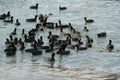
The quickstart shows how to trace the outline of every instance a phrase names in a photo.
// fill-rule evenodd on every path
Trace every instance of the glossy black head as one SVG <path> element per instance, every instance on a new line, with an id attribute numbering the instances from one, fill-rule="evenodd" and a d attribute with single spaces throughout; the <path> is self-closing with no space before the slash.
<path id="1" fill-rule="evenodd" d="M 112 40 L 109 40 L 109 44 L 113 43 L 112 42 Z"/>
<path id="2" fill-rule="evenodd" d="M 36 3 L 36 6 L 38 6 L 38 3 Z"/>
<path id="3" fill-rule="evenodd" d="M 88 20 L 86 19 L 88 18 L 84 17 L 85 20 Z"/>

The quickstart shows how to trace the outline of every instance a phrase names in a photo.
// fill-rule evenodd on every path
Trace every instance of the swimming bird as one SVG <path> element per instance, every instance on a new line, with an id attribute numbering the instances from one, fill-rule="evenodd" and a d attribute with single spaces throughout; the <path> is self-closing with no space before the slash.
<path id="1" fill-rule="evenodd" d="M 16 23 L 15 24 L 16 26 L 20 25 L 19 19 L 16 19 Z"/>
<path id="2" fill-rule="evenodd" d="M 47 26 L 47 27 L 52 27 L 52 28 L 54 27 L 54 23 L 53 22 L 47 22 L 48 18 L 50 16 L 52 15 L 52 13 L 49 13 L 44 15 L 43 25 L 45 27 Z M 52 26 L 53 26 L 53 27 Z"/>
<path id="3" fill-rule="evenodd" d="M 13 23 L 13 17 L 12 15 L 10 20 L 4 20 L 3 22 L 9 23 Z"/>
<path id="4" fill-rule="evenodd" d="M 14 45 L 16 46 L 18 43 L 18 38 L 16 36 L 13 41 Z"/>
<path id="5" fill-rule="evenodd" d="M 59 48 L 59 49 L 56 53 L 56 54 L 65 55 L 69 55 L 70 53 L 70 51 L 66 51 L 61 49 L 63 48 Z"/>
<path id="6" fill-rule="evenodd" d="M 16 52 L 12 51 L 7 51 L 6 54 L 6 56 L 15 56 L 16 54 Z"/>
<path id="7" fill-rule="evenodd" d="M 100 32 L 102 33 L 98 33 L 97 36 L 100 37 L 106 37 L 106 32 Z"/>
<path id="8" fill-rule="evenodd" d="M 8 51 L 16 51 L 17 49 L 12 41 L 11 44 L 4 50 L 5 52 Z"/>
<path id="9" fill-rule="evenodd" d="M 30 43 L 34 41 L 35 39 L 35 37 L 33 36 L 27 36 L 25 33 L 24 37 L 24 41 L 28 43 Z"/>
<path id="10" fill-rule="evenodd" d="M 9 10 L 7 14 L 5 14 L 5 13 L 1 15 L 0 16 L 0 20 L 5 20 L 7 17 L 9 19 L 11 15 L 10 16 L 10 12 Z"/>
<path id="11" fill-rule="evenodd" d="M 88 29 L 87 29 L 86 25 L 83 30 L 83 31 L 88 32 L 90 30 Z"/>
<path id="12" fill-rule="evenodd" d="M 5 13 L 5 16 L 9 19 L 11 15 L 9 10 L 6 15 Z"/>
<path id="13" fill-rule="evenodd" d="M 0 20 L 5 20 L 6 18 L 6 14 L 2 14 L 1 16 L 0 14 Z"/>
<path id="14" fill-rule="evenodd" d="M 11 34 L 9 35 L 10 41 L 11 43 L 13 40 L 13 36 Z"/>
<path id="15" fill-rule="evenodd" d="M 84 16 L 85 23 L 93 23 L 95 21 L 92 19 L 88 19 L 85 17 Z"/>
<path id="16" fill-rule="evenodd" d="M 37 2 L 35 6 L 30 6 L 30 9 L 38 9 L 38 4 Z"/>
<path id="17" fill-rule="evenodd" d="M 43 23 L 44 22 L 44 18 L 43 14 L 40 14 L 38 17 L 39 21 Z"/>
<path id="18" fill-rule="evenodd" d="M 68 8 L 64 7 L 59 6 L 59 10 L 66 10 Z"/>
<path id="19" fill-rule="evenodd" d="M 34 50 L 33 52 L 32 50 L 32 55 L 41 55 L 42 53 L 42 51 L 40 50 Z"/>
<path id="20" fill-rule="evenodd" d="M 26 19 L 26 22 L 36 22 L 37 20 L 37 16 L 36 14 L 34 18 Z"/>
<path id="21" fill-rule="evenodd" d="M 42 35 L 41 37 L 40 35 L 40 39 L 37 39 L 37 43 L 38 47 L 40 47 L 44 44 L 43 39 Z"/>
<path id="22" fill-rule="evenodd" d="M 6 48 L 11 45 L 11 43 L 9 39 L 7 37 L 6 40 L 5 44 Z"/>
<path id="23" fill-rule="evenodd" d="M 76 43 L 75 48 L 77 48 L 77 51 L 82 50 L 87 50 L 87 47 L 83 47 L 80 45 L 83 45 L 83 42 L 81 42 L 81 39 L 79 39 L 77 45 Z"/>
<path id="24" fill-rule="evenodd" d="M 46 27 L 49 29 L 54 29 L 54 23 L 52 22 L 46 22 L 45 26 L 46 24 L 45 28 Z"/>
<path id="25" fill-rule="evenodd" d="M 80 38 L 81 36 L 80 32 L 75 30 L 76 29 L 72 29 L 71 37 L 74 38 Z"/>
<path id="26" fill-rule="evenodd" d="M 17 49 L 21 50 L 21 51 L 25 49 L 25 45 L 24 45 L 24 42 L 22 42 L 21 37 L 20 40 L 18 41 L 19 44 L 17 45 Z M 21 41 L 20 40 L 21 40 Z"/>
<path id="27" fill-rule="evenodd" d="M 90 47 L 88 48 L 92 47 L 92 42 L 89 36 L 86 36 L 86 47 Z"/>
<path id="28" fill-rule="evenodd" d="M 68 28 L 70 26 L 67 24 L 62 24 L 60 19 L 59 21 L 58 19 L 58 23 L 55 23 L 56 28 L 62 28 L 60 27 L 64 28 Z"/>
<path id="29" fill-rule="evenodd" d="M 81 40 L 82 39 L 79 39 L 77 44 L 79 47 L 84 44 L 83 43 Z"/>
<path id="30" fill-rule="evenodd" d="M 82 47 L 78 45 L 74 46 L 78 49 L 76 49 L 77 51 L 82 50 L 87 50 L 87 47 Z"/>
<path id="31" fill-rule="evenodd" d="M 75 49 L 75 45 L 71 44 L 71 39 L 69 39 L 67 43 L 67 46 L 66 47 L 70 49 Z"/>
<path id="32" fill-rule="evenodd" d="M 70 33 L 63 32 L 63 28 L 61 26 L 60 31 L 60 36 L 66 36 Z"/>
<path id="33" fill-rule="evenodd" d="M 16 34 L 17 27 L 16 29 L 15 27 L 13 32 L 11 32 L 11 35 L 16 35 L 17 33 Z"/>
<path id="34" fill-rule="evenodd" d="M 10 45 L 4 50 L 6 53 L 6 55 L 11 56 L 16 54 L 16 52 L 17 48 L 15 47 L 14 43 L 10 43 L 12 44 Z"/>
<path id="35" fill-rule="evenodd" d="M 41 55 L 42 53 L 42 51 L 36 48 L 29 48 L 31 49 L 26 49 L 25 52 L 33 53 L 31 54 L 33 55 Z"/>
<path id="36" fill-rule="evenodd" d="M 59 36 L 55 34 L 52 34 L 51 30 L 50 32 L 49 30 L 49 34 L 47 38 L 50 39 L 55 39 L 59 38 Z"/>
<path id="37" fill-rule="evenodd" d="M 42 46 L 39 48 L 45 50 L 49 49 L 49 46 Z"/>
<path id="38" fill-rule="evenodd" d="M 114 45 L 112 44 L 112 40 L 109 40 L 109 43 L 106 47 L 107 50 L 112 51 L 114 49 Z"/>
<path id="39" fill-rule="evenodd" d="M 43 24 L 36 24 L 35 31 L 44 31 L 44 29 L 42 25 Z"/>
<path id="40" fill-rule="evenodd" d="M 49 49 L 47 49 L 45 50 L 46 54 L 47 52 L 51 52 L 55 50 L 54 49 L 53 46 L 54 48 L 54 43 L 53 43 L 49 45 Z"/>
<path id="41" fill-rule="evenodd" d="M 25 29 L 22 29 L 22 34 L 20 35 L 24 36 L 25 34 Z"/>

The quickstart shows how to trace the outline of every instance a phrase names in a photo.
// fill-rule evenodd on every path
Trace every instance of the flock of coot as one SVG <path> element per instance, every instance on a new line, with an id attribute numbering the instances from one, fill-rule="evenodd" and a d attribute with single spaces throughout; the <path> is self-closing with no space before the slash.
<path id="1" fill-rule="evenodd" d="M 42 15 L 44 14 L 35 15 L 34 18 L 26 19 L 26 22 L 31 22 L 29 23 L 35 22 L 39 20 L 39 23 L 36 23 L 35 28 L 33 28 L 27 32 L 26 34 L 25 29 L 22 29 L 21 34 L 22 38 L 16 37 L 13 36 L 17 34 L 17 27 L 13 29 L 15 30 L 9 35 L 9 38 L 6 38 L 6 42 L 5 43 L 6 49 L 4 50 L 7 56 L 10 56 L 15 55 L 17 50 L 19 50 L 24 51 L 28 53 L 32 53 L 32 55 L 42 55 L 42 54 L 44 50 L 46 54 L 47 53 L 51 52 L 51 58 L 48 60 L 52 61 L 56 60 L 54 58 L 55 54 L 62 55 L 69 55 L 70 53 L 70 51 L 66 50 L 66 48 L 73 49 L 77 49 L 77 51 L 82 50 L 87 50 L 88 48 L 92 48 L 92 43 L 95 41 L 87 35 L 86 36 L 86 41 L 84 42 L 81 41 L 81 36 L 82 36 L 80 32 L 75 29 L 71 24 L 71 23 L 66 24 L 62 24 L 61 20 L 58 21 L 58 23 L 50 22 L 47 21 L 48 17 L 53 15 L 54 14 L 50 13 L 49 14 Z M 45 41 L 42 39 L 47 37 L 41 36 L 40 35 L 38 39 L 36 39 L 36 33 L 40 33 L 44 32 L 45 28 L 48 29 L 58 29 L 60 32 L 60 34 L 53 34 L 51 30 L 50 32 L 49 30 L 47 38 L 48 39 L 48 45 L 44 45 Z M 4 23 L 13 23 L 13 15 L 12 17 L 10 11 L 8 11 L 8 13 L 1 14 L 0 16 L 0 20 L 3 20 Z M 109 40 L 109 44 L 107 45 L 107 49 L 110 50 L 110 51 L 114 49 L 114 47 L 111 40 Z M 88 24 L 90 24 L 94 22 L 94 20 L 92 19 L 87 19 L 85 16 L 84 18 L 86 26 Z M 106 32 L 102 32 L 104 33 L 98 33 L 97 36 L 100 37 L 106 37 Z M 37 2 L 35 6 L 30 6 L 30 9 L 33 9 L 38 10 L 38 4 Z M 19 19 L 16 19 L 15 25 L 18 26 L 22 25 L 21 24 L 19 21 Z M 31 44 L 31 48 L 28 49 L 27 50 L 25 44 L 27 43 Z M 66 9 L 68 8 L 59 6 L 59 10 L 68 10 Z M 88 27 L 84 27 L 84 32 L 88 32 L 90 30 L 86 28 Z M 70 31 L 68 32 L 64 32 L 64 29 L 68 29 Z M 60 37 L 64 37 L 66 38 L 65 40 L 61 39 L 60 38 Z M 77 43 L 76 44 L 72 44 L 73 41 Z"/>

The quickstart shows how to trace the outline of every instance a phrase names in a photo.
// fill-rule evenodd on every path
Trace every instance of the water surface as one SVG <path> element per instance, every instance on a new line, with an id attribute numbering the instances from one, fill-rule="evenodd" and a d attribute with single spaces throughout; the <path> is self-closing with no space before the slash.
<path id="1" fill-rule="evenodd" d="M 0 13 L 7 13 L 9 10 L 14 17 L 14 19 L 19 19 L 21 23 L 21 24 L 17 29 L 17 36 L 21 37 L 21 31 L 24 27 L 26 31 L 26 32 L 35 27 L 35 24 L 39 22 L 33 23 L 26 23 L 24 19 L 34 17 L 34 15 L 43 13 L 41 14 L 53 13 L 53 15 L 48 18 L 48 21 L 55 22 L 55 24 L 59 20 L 61 20 L 63 24 L 67 24 L 71 22 L 73 27 L 79 31 L 80 31 L 82 36 L 81 40 L 85 43 L 85 36 L 88 35 L 92 38 L 94 39 L 93 47 L 85 51 L 81 51 L 77 52 L 74 50 L 70 50 L 71 54 L 67 56 L 62 56 L 62 58 L 58 55 L 54 56 L 56 60 L 54 64 L 54 68 L 50 68 L 50 63 L 44 61 L 44 57 L 48 57 L 51 55 L 49 54 L 43 53 L 43 55 L 39 56 L 33 56 L 30 54 L 24 52 L 18 51 L 17 50 L 17 55 L 13 57 L 7 57 L 4 53 L 5 46 L 4 44 L 5 40 L 13 30 L 16 26 L 13 24 L 7 24 L 0 21 L 0 35 L 1 39 L 0 46 L 1 46 L 0 51 L 0 79 L 5 80 L 14 80 L 18 79 L 19 80 L 23 79 L 28 80 L 36 80 L 40 79 L 47 80 L 79 80 L 90 80 L 88 79 L 97 80 L 104 80 L 104 78 L 99 78 L 105 74 L 115 74 L 119 75 L 120 73 L 120 44 L 119 46 L 120 40 L 120 33 L 119 35 L 120 27 L 120 1 L 118 0 L 66 0 L 0 0 Z M 85 25 L 84 20 L 85 16 L 91 19 L 94 19 L 95 22 L 91 24 L 86 25 L 90 31 L 88 32 L 83 32 L 83 29 Z M 52 31 L 54 33 L 59 34 L 59 30 L 53 30 L 47 29 L 42 33 L 38 33 L 37 36 L 38 37 L 41 35 L 45 36 L 43 38 L 46 43 L 44 44 L 47 44 L 47 38 L 48 31 Z M 110 38 L 113 42 L 115 48 L 113 52 L 109 52 L 105 50 L 104 50 L 106 45 L 107 45 Z M 29 7 L 31 5 L 36 5 L 34 4 L 39 3 L 39 8 L 37 13 L 36 12 L 35 10 L 30 10 Z M 108 37 L 104 38 L 97 38 L 97 33 L 99 33 L 100 32 L 106 32 Z M 61 5 L 62 6 L 66 6 L 67 10 L 63 11 L 59 11 L 57 7 Z M 25 44 L 27 49 L 28 48 L 30 44 Z M 66 31 L 68 31 L 67 28 Z"/>

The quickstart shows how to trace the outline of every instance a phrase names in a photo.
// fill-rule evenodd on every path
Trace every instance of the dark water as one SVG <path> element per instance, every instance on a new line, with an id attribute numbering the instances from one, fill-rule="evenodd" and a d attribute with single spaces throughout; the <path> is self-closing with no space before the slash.
<path id="1" fill-rule="evenodd" d="M 35 24 L 39 22 L 33 23 L 26 23 L 25 19 L 33 17 L 34 15 L 42 13 L 42 14 L 53 13 L 53 15 L 48 18 L 48 21 L 58 22 L 59 18 L 61 20 L 63 24 L 67 24 L 67 23 L 71 22 L 74 28 L 81 32 L 82 37 L 81 39 L 84 43 L 85 41 L 85 36 L 88 35 L 94 39 L 93 48 L 91 48 L 85 51 L 81 51 L 77 52 L 74 50 L 70 50 L 71 54 L 67 56 L 63 56 L 62 58 L 58 55 L 54 56 L 56 60 L 54 64 L 54 68 L 50 68 L 51 64 L 47 62 L 44 61 L 44 57 L 49 57 L 51 54 L 42 53 L 44 54 L 40 56 L 32 56 L 31 54 L 19 51 L 17 51 L 17 55 L 13 57 L 7 57 L 4 53 L 5 46 L 4 44 L 5 40 L 13 30 L 16 26 L 13 24 L 7 24 L 0 21 L 0 35 L 1 39 L 0 46 L 1 46 L 0 51 L 0 80 L 16 80 L 16 79 L 20 80 L 24 79 L 25 80 L 36 80 L 40 79 L 47 80 L 79 80 L 106 80 L 104 79 L 109 77 L 106 75 L 113 74 L 117 74 L 118 78 L 119 77 L 120 71 L 120 51 L 119 53 L 120 47 L 120 33 L 119 35 L 120 27 L 120 4 L 119 0 L 67 0 L 0 0 L 0 14 L 5 13 L 9 10 L 14 17 L 14 19 L 19 19 L 21 23 L 21 24 L 17 29 L 18 31 L 16 36 L 22 37 L 21 36 L 21 31 L 24 27 L 26 31 L 26 32 L 35 27 Z M 37 36 L 38 38 L 41 34 L 42 35 L 46 45 L 48 41 L 46 37 L 47 37 L 48 31 L 51 31 L 56 34 L 60 34 L 58 29 L 53 30 L 47 29 L 42 33 L 38 33 Z M 83 29 L 85 25 L 83 17 L 85 16 L 96 21 L 95 22 L 91 24 L 86 25 L 90 31 L 88 32 L 83 32 Z M 108 43 L 109 38 L 113 41 L 115 48 L 113 52 L 109 52 L 105 50 L 105 47 Z M 39 8 L 37 14 L 35 10 L 30 10 L 28 6 L 33 5 L 37 3 L 39 3 Z M 100 32 L 106 32 L 108 37 L 104 38 L 97 38 L 96 34 Z M 58 7 L 59 5 L 68 7 L 67 8 L 67 10 L 59 12 Z M 27 49 L 28 48 L 30 44 L 25 44 Z M 68 31 L 66 28 L 66 32 Z"/>

